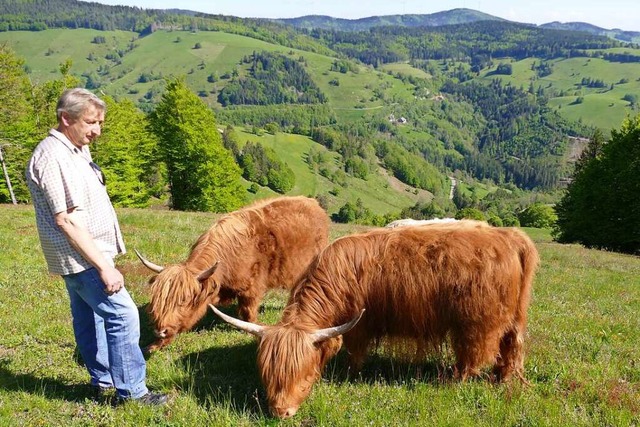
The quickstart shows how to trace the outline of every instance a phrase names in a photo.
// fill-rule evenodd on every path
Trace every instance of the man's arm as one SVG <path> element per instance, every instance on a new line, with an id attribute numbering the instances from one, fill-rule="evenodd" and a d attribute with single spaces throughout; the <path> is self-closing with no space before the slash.
<path id="1" fill-rule="evenodd" d="M 121 273 L 114 267 L 111 264 L 98 249 L 92 237 L 80 219 L 76 210 L 74 208 L 61 212 L 54 216 L 56 224 L 61 230 L 74 249 L 78 251 L 90 264 L 94 266 L 99 273 L 101 278 L 105 284 L 105 292 L 110 295 L 119 291 L 124 286 L 124 279 Z"/>

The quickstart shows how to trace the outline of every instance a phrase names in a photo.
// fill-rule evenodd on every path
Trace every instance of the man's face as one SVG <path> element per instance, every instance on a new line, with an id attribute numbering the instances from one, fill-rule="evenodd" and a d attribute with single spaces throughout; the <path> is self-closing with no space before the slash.
<path id="1" fill-rule="evenodd" d="M 80 148 L 91 143 L 96 138 L 101 134 L 101 126 L 104 121 L 104 111 L 97 109 L 94 105 L 89 105 L 81 117 L 77 119 L 73 119 L 63 113 L 63 122 L 65 125 L 65 129 L 64 133 L 74 145 Z"/>

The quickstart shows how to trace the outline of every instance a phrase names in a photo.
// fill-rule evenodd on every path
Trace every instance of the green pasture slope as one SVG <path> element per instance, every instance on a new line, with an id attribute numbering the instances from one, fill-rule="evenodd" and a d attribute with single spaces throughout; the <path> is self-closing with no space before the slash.
<path id="1" fill-rule="evenodd" d="M 485 80 L 500 79 L 505 83 L 509 82 L 526 90 L 533 81 L 534 89 L 541 87 L 547 91 L 565 92 L 565 96 L 558 96 L 550 98 L 549 105 L 557 110 L 561 115 L 570 120 L 579 120 L 607 131 L 617 127 L 628 115 L 635 116 L 638 112 L 638 105 L 632 107 L 629 102 L 623 99 L 626 94 L 633 94 L 640 100 L 640 63 L 621 63 L 611 62 L 598 58 L 587 58 L 582 57 L 547 61 L 553 68 L 552 74 L 538 79 L 531 67 L 533 63 L 540 64 L 540 60 L 533 58 L 511 62 L 511 58 L 494 58 L 494 67 L 483 71 L 481 78 Z M 500 63 L 510 63 L 514 73 L 510 76 L 492 74 Z M 606 83 L 606 88 L 590 88 L 581 85 L 582 78 L 589 78 L 593 80 L 601 80 Z M 640 57 L 640 49 L 623 49 L 617 48 L 603 51 L 613 53 L 631 52 Z M 583 103 L 575 103 L 578 97 L 583 97 Z"/>
<path id="2" fill-rule="evenodd" d="M 377 352 L 368 359 L 361 375 L 349 381 L 345 376 L 345 357 L 342 353 L 332 360 L 295 418 L 280 423 L 268 416 L 264 393 L 256 370 L 256 340 L 207 315 L 194 330 L 180 335 L 172 345 L 148 358 L 148 381 L 151 388 L 169 393 L 171 400 L 167 407 L 150 408 L 131 403 L 119 408 L 91 401 L 85 369 L 77 362 L 66 293 L 61 279 L 48 275 L 38 243 L 32 206 L 1 205 L 0 210 L 0 420 L 0 426 L 64 425 L 139 426 L 146 425 L 179 426 L 213 425 L 218 426 L 417 426 L 495 426 L 512 425 L 631 426 L 640 424 L 640 318 L 640 258 L 552 243 L 546 230 L 526 229 L 538 246 L 542 261 L 535 281 L 526 346 L 525 368 L 529 386 L 519 384 L 493 385 L 482 379 L 461 383 L 447 380 L 445 367 L 453 361 L 448 349 L 425 360 L 418 376 L 416 367 Z M 218 218 L 215 214 L 148 210 L 118 209 L 118 213 L 129 252 L 116 261 L 127 279 L 127 286 L 140 309 L 143 346 L 153 339 L 145 307 L 148 302 L 147 280 L 150 274 L 132 254 L 135 247 L 159 264 L 183 261 L 193 240 Z M 287 296 L 282 293 L 271 293 L 266 299 L 260 321 L 271 324 L 279 318 Z M 357 226 L 332 224 L 331 239 L 366 228 Z"/>
<path id="3" fill-rule="evenodd" d="M 212 74 L 222 75 L 236 70 L 241 74 L 246 72 L 246 64 L 239 65 L 243 57 L 262 50 L 277 52 L 295 59 L 304 58 L 308 72 L 344 120 L 360 118 L 368 110 L 382 107 L 383 103 L 373 90 L 382 89 L 387 99 L 413 99 L 412 87 L 389 75 L 386 71 L 426 78 L 430 76 L 403 63 L 384 65 L 382 73 L 365 66 L 359 66 L 356 71 L 343 74 L 329 69 L 336 58 L 284 47 L 243 36 L 219 32 L 158 31 L 140 39 L 136 33 L 123 31 L 71 30 L 52 29 L 38 32 L 0 32 L 0 43 L 7 42 L 26 62 L 34 81 L 43 81 L 58 77 L 58 66 L 69 58 L 73 61 L 72 74 L 80 76 L 100 69 L 100 79 L 105 83 L 100 89 L 108 95 L 136 100 L 157 88 L 158 80 L 141 82 L 140 78 L 143 74 L 161 76 L 185 76 L 191 88 L 213 107 L 217 106 L 216 93 L 226 85 L 224 78 L 212 83 L 206 80 Z M 617 127 L 627 115 L 637 114 L 623 98 L 627 94 L 633 94 L 640 98 L 640 63 L 615 63 L 596 58 L 573 58 L 552 60 L 553 74 L 539 79 L 531 69 L 532 63 L 541 61 L 533 58 L 512 62 L 511 58 L 495 58 L 493 67 L 482 71 L 480 78 L 486 80 L 498 78 L 527 89 L 532 81 L 536 89 L 540 86 L 546 89 L 565 92 L 565 96 L 552 98 L 549 103 L 568 119 L 580 120 L 607 130 Z M 583 77 L 602 80 L 608 84 L 606 89 L 592 89 L 578 86 Z M 513 76 L 500 76 L 492 73 L 500 62 L 512 63 Z M 638 50 L 629 47 L 606 50 L 603 52 L 640 54 Z M 104 57 L 119 51 L 125 52 L 119 65 Z M 105 44 L 92 43 L 96 37 L 105 37 Z M 584 97 L 584 103 L 574 103 L 577 97 Z M 337 79 L 339 86 L 328 83 Z"/>
<path id="4" fill-rule="evenodd" d="M 117 97 L 124 96 L 136 101 L 156 85 L 159 81 L 140 82 L 140 75 L 149 74 L 160 76 L 184 76 L 194 92 L 208 95 L 201 97 L 212 106 L 217 106 L 216 91 L 223 88 L 227 80 L 220 79 L 216 82 L 208 82 L 208 77 L 215 72 L 219 77 L 236 69 L 241 74 L 246 72 L 247 64 L 240 64 L 243 57 L 262 51 L 278 52 L 293 59 L 304 58 L 307 71 L 329 100 L 332 107 L 348 111 L 348 115 L 358 117 L 363 114 L 363 108 L 374 108 L 383 105 L 374 95 L 374 89 L 388 81 L 390 95 L 411 97 L 411 87 L 386 74 L 378 72 L 369 67 L 359 66 L 355 72 L 342 73 L 330 70 L 335 58 L 272 44 L 248 37 L 220 32 L 157 31 L 140 39 L 135 33 L 116 31 L 102 31 L 82 29 L 70 30 L 55 29 L 36 32 L 0 32 L 0 43 L 6 42 L 21 57 L 25 59 L 33 80 L 44 81 L 59 77 L 59 65 L 69 59 L 73 62 L 71 73 L 79 76 L 103 67 L 102 80 L 109 83 L 100 88 L 105 94 Z M 126 51 L 118 65 L 105 58 L 108 53 L 114 53 L 120 50 Z M 105 37 L 105 44 L 92 43 L 96 37 Z M 336 79 L 339 83 L 339 87 L 328 83 Z"/>
<path id="5" fill-rule="evenodd" d="M 329 205 L 328 210 L 331 214 L 335 213 L 347 202 L 354 202 L 359 198 L 370 209 L 378 215 L 383 215 L 389 213 L 398 213 L 403 209 L 412 206 L 419 200 L 412 192 L 400 192 L 392 188 L 385 176 L 375 170 L 370 173 L 366 180 L 349 176 L 345 177 L 347 185 L 343 187 L 333 183 L 310 168 L 306 161 L 307 155 L 312 148 L 318 150 L 326 152 L 337 164 L 339 155 L 334 152 L 329 151 L 323 146 L 304 136 L 278 132 L 274 135 L 266 133 L 260 136 L 243 131 L 241 128 L 237 128 L 239 141 L 243 145 L 246 141 L 257 142 L 274 150 L 280 159 L 292 169 L 296 177 L 296 182 L 294 188 L 286 194 L 291 195 L 302 195 L 314 197 L 321 195 L 325 197 Z M 278 195 L 267 187 L 262 187 L 260 191 L 252 197 L 259 198 Z M 245 183 L 247 189 L 251 183 Z"/>
<path id="6" fill-rule="evenodd" d="M 237 68 L 240 73 L 246 72 L 247 64 L 239 65 L 243 57 L 262 50 L 278 52 L 294 59 L 304 58 L 307 70 L 316 83 L 327 96 L 332 107 L 336 108 L 341 121 L 359 118 L 368 111 L 382 107 L 382 102 L 374 96 L 374 89 L 383 85 L 391 96 L 411 97 L 410 87 L 388 75 L 360 65 L 356 72 L 341 73 L 330 70 L 335 58 L 283 47 L 247 37 L 219 32 L 158 31 L 141 39 L 133 32 L 79 30 L 49 30 L 38 32 L 0 32 L 0 43 L 8 43 L 17 54 L 24 59 L 34 83 L 59 78 L 59 65 L 69 59 L 73 62 L 71 73 L 79 76 L 102 67 L 109 70 L 100 79 L 110 82 L 99 88 L 107 95 L 129 98 L 136 101 L 161 84 L 159 79 L 140 83 L 141 75 L 167 76 L 184 76 L 194 92 L 207 95 L 200 98 L 217 108 L 216 94 L 228 80 L 221 79 L 213 83 L 207 82 L 211 73 L 220 76 Z M 397 212 L 416 203 L 419 199 L 413 193 L 395 191 L 383 176 L 374 170 L 366 181 L 348 176 L 346 188 L 340 188 L 337 195 L 329 194 L 336 186 L 318 174 L 310 171 L 304 159 L 311 146 L 322 147 L 305 137 L 279 133 L 275 135 L 265 134 L 260 137 L 244 133 L 240 140 L 258 141 L 274 149 L 296 174 L 296 187 L 288 194 L 327 195 L 330 213 L 334 213 L 348 201 L 362 199 L 365 205 L 378 214 Z M 126 50 L 119 66 L 106 59 L 107 54 Z M 276 195 L 270 189 L 262 188 L 254 197 Z M 105 43 L 94 44 L 95 37 L 105 37 Z M 339 87 L 328 83 L 335 79 L 339 79 Z"/>

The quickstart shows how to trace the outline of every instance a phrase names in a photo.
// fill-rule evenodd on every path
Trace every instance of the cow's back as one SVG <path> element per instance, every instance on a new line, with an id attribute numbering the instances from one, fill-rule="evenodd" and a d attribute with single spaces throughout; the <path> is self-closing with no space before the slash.
<path id="1" fill-rule="evenodd" d="M 508 322 L 519 308 L 522 296 L 526 298 L 524 310 L 528 304 L 530 282 L 522 284 L 526 274 L 521 255 L 523 248 L 535 255 L 534 260 L 537 265 L 535 248 L 528 237 L 518 230 L 495 228 L 477 221 L 460 221 L 455 223 L 435 224 L 425 227 L 400 227 L 392 229 L 378 229 L 362 234 L 343 237 L 335 241 L 321 253 L 311 269 L 307 281 L 297 289 L 291 301 L 298 305 L 303 319 L 323 327 L 344 323 L 365 307 L 365 315 L 354 331 L 364 329 L 373 336 L 422 337 L 437 343 L 452 329 L 483 323 L 499 324 Z M 324 319 L 311 319 L 311 313 L 323 313 Z M 323 311 L 320 306 L 329 307 Z M 534 264 L 529 271 L 536 269 Z"/>
<path id="2" fill-rule="evenodd" d="M 313 258 L 327 245 L 329 230 L 329 217 L 315 199 L 301 197 L 282 197 L 260 201 L 235 213 L 231 217 L 223 219 L 212 231 L 211 240 L 217 242 L 215 250 L 225 272 L 223 287 L 235 288 L 236 286 L 243 287 L 250 282 L 270 289 L 275 287 L 290 288 L 297 283 Z"/>
<path id="3" fill-rule="evenodd" d="M 315 199 L 303 197 L 290 197 L 279 199 L 263 208 L 264 214 L 263 221 L 257 223 L 254 234 L 255 238 L 255 248 L 261 256 L 266 256 L 269 267 L 269 277 L 270 287 L 286 285 L 289 289 L 298 282 L 313 258 L 328 244 L 329 228 L 329 219 L 327 214 Z"/>

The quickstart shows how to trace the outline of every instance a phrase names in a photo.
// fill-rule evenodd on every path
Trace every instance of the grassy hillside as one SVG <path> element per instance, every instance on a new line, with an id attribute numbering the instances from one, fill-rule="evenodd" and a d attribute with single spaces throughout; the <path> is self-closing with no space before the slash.
<path id="1" fill-rule="evenodd" d="M 306 162 L 307 153 L 312 149 L 324 151 L 337 163 L 338 155 L 304 136 L 281 133 L 273 135 L 267 133 L 260 136 L 237 129 L 239 140 L 243 143 L 247 141 L 257 142 L 272 149 L 278 154 L 279 158 L 290 166 L 296 175 L 296 186 L 287 194 L 294 195 L 316 196 L 323 195 L 329 204 L 328 211 L 334 213 L 347 202 L 353 202 L 360 198 L 364 204 L 378 214 L 396 213 L 405 208 L 412 206 L 418 201 L 430 201 L 430 195 L 423 192 L 417 194 L 412 191 L 404 191 L 396 186 L 391 178 L 381 170 L 375 171 L 365 180 L 347 176 L 347 185 L 343 187 L 332 183 L 316 171 L 312 170 Z M 251 198 L 261 198 L 278 195 L 264 186 Z M 248 188 L 249 183 L 245 183 Z"/>
<path id="2" fill-rule="evenodd" d="M 148 360 L 148 384 L 153 389 L 169 393 L 172 399 L 166 408 L 149 408 L 131 404 L 119 408 L 91 401 L 86 370 L 80 365 L 75 350 L 67 297 L 62 280 L 47 274 L 37 238 L 33 207 L 0 205 L 0 236 L 11 236 L 0 241 L 0 425 L 129 426 L 152 425 L 317 426 L 415 425 L 419 419 L 433 426 L 560 425 L 585 426 L 604 425 L 627 426 L 640 424 L 640 375 L 637 367 L 640 342 L 640 258 L 552 243 L 546 230 L 528 229 L 543 258 L 535 280 L 526 341 L 525 374 L 531 385 L 494 385 L 482 379 L 461 384 L 446 379 L 447 367 L 453 360 L 447 346 L 439 353 L 428 357 L 420 366 L 406 364 L 379 351 L 368 358 L 361 375 L 349 381 L 345 375 L 345 354 L 332 360 L 295 418 L 280 423 L 268 416 L 264 392 L 256 370 L 256 340 L 207 315 L 193 331 L 179 335 L 174 343 Z M 183 261 L 193 240 L 218 218 L 213 214 L 146 210 L 118 209 L 118 213 L 129 252 L 116 262 L 124 273 L 129 291 L 140 308 L 143 346 L 154 340 L 145 308 L 150 298 L 146 284 L 150 274 L 132 254 L 135 247 L 159 264 Z M 259 321 L 272 324 L 279 318 L 287 296 L 281 293 L 272 293 L 266 298 Z M 331 239 L 365 229 L 361 227 L 332 224 Z M 234 315 L 234 306 L 225 311 Z"/>
<path id="3" fill-rule="evenodd" d="M 25 59 L 33 82 L 40 82 L 58 77 L 60 64 L 69 59 L 73 62 L 71 72 L 79 77 L 94 72 L 103 84 L 100 88 L 104 93 L 117 97 L 126 97 L 136 101 L 148 93 L 158 89 L 159 80 L 140 82 L 142 75 L 165 76 L 185 76 L 191 88 L 213 107 L 219 107 L 216 100 L 217 93 L 228 82 L 223 78 L 212 84 L 207 81 L 210 74 L 222 75 L 237 69 L 241 74 L 246 72 L 246 66 L 239 65 L 241 59 L 255 51 L 277 52 L 295 58 L 303 57 L 306 61 L 306 69 L 314 81 L 327 96 L 332 107 L 339 111 L 342 119 L 358 119 L 370 109 L 383 107 L 384 103 L 374 90 L 382 91 L 385 99 L 409 100 L 413 98 L 413 85 L 389 76 L 388 72 L 429 80 L 429 74 L 411 67 L 407 63 L 385 64 L 379 72 L 364 66 L 357 66 L 357 73 L 349 72 L 345 74 L 330 70 L 335 58 L 276 45 L 248 37 L 220 32 L 157 31 L 146 37 L 138 38 L 136 33 L 123 31 L 71 30 L 54 29 L 38 32 L 14 31 L 0 33 L 0 43 L 8 43 L 17 54 Z M 551 75 L 538 79 L 530 67 L 540 59 L 533 58 L 512 62 L 510 58 L 493 58 L 494 66 L 481 72 L 480 78 L 486 80 L 498 78 L 526 89 L 533 82 L 535 88 L 541 87 L 549 92 L 564 92 L 564 96 L 552 96 L 550 104 L 569 120 L 579 120 L 608 130 L 619 125 L 626 115 L 636 113 L 623 98 L 627 94 L 640 95 L 640 63 L 616 63 L 597 58 L 571 58 L 548 61 L 554 70 Z M 608 86 L 604 89 L 592 89 L 579 86 L 584 77 L 603 80 Z M 493 74 L 495 67 L 502 62 L 512 63 L 513 75 L 507 76 Z M 119 64 L 104 58 L 119 51 L 124 53 Z M 606 51 L 614 53 L 633 52 L 632 49 L 615 48 Z M 93 42 L 96 37 L 105 37 L 106 43 L 98 44 Z M 577 97 L 584 97 L 583 104 L 574 104 Z M 339 86 L 329 84 L 334 79 L 339 80 Z"/>
<path id="4" fill-rule="evenodd" d="M 332 107 L 349 110 L 358 117 L 362 115 L 362 108 L 380 107 L 381 102 L 374 97 L 373 89 L 387 82 L 391 93 L 405 98 L 411 96 L 411 86 L 402 83 L 383 73 L 376 72 L 367 67 L 357 67 L 357 73 L 351 72 L 345 74 L 329 70 L 335 58 L 285 47 L 238 35 L 219 32 L 157 31 L 143 38 L 137 38 L 136 34 L 122 31 L 108 32 L 87 29 L 67 30 L 55 29 L 37 32 L 0 32 L 0 43 L 6 42 L 19 56 L 24 57 L 33 81 L 44 81 L 59 77 L 58 66 L 70 58 L 73 62 L 72 73 L 80 77 L 103 67 L 98 79 L 104 84 L 99 88 L 107 94 L 117 97 L 126 97 L 136 101 L 158 84 L 160 77 L 185 76 L 191 88 L 213 107 L 219 106 L 216 100 L 217 92 L 228 82 L 224 78 L 212 84 L 207 81 L 212 72 L 220 76 L 236 69 L 241 74 L 246 72 L 246 66 L 239 65 L 243 57 L 258 51 L 278 52 L 296 59 L 302 56 L 306 60 L 308 72 L 319 87 L 328 96 Z M 116 53 L 125 50 L 119 64 L 104 58 L 109 53 Z M 141 83 L 140 77 L 146 74 L 155 76 L 159 79 Z M 100 44 L 92 43 L 96 37 L 105 37 L 106 43 Z M 330 80 L 339 78 L 339 86 L 329 85 Z"/>
<path id="5" fill-rule="evenodd" d="M 128 98 L 150 110 L 163 90 L 164 77 L 183 76 L 194 92 L 215 110 L 221 108 L 216 96 L 231 80 L 230 75 L 247 76 L 250 66 L 242 60 L 259 51 L 276 52 L 300 63 L 327 100 L 339 122 L 364 126 L 385 122 L 392 112 L 398 117 L 413 114 L 410 122 L 382 134 L 380 138 L 393 138 L 424 155 L 430 154 L 440 160 L 438 173 L 443 177 L 456 172 L 445 168 L 442 158 L 452 159 L 470 186 L 478 186 L 469 170 L 464 169 L 462 152 L 474 152 L 483 122 L 473 106 L 447 95 L 445 103 L 434 97 L 438 88 L 460 63 L 449 61 L 428 61 L 441 72 L 433 74 L 411 67 L 407 62 L 386 64 L 378 69 L 351 61 L 347 73 L 332 70 L 336 57 L 309 52 L 221 31 L 180 31 L 158 30 L 142 38 L 134 32 L 50 29 L 36 32 L 14 31 L 0 33 L 0 43 L 7 43 L 25 62 L 33 82 L 40 82 L 59 77 L 58 66 L 68 60 L 74 62 L 70 72 L 83 80 L 90 79 L 96 85 L 93 89 L 117 99 Z M 551 97 L 549 104 L 564 117 L 608 130 L 618 127 L 627 114 L 635 114 L 628 102 L 622 99 L 627 93 L 640 98 L 640 63 L 624 64 L 608 62 L 598 58 L 573 58 L 548 61 L 554 72 L 539 79 L 531 68 L 541 60 L 530 58 L 514 62 L 508 58 L 493 58 L 493 65 L 481 71 L 479 79 L 487 83 L 496 78 L 526 89 L 533 83 L 534 89 L 542 88 Z M 299 152 L 289 163 L 298 176 L 295 194 L 329 194 L 330 210 L 335 211 L 346 201 L 359 198 L 377 214 L 396 212 L 426 197 L 415 189 L 400 186 L 385 177 L 385 171 L 374 171 L 365 182 L 351 177 L 347 186 L 335 195 L 335 187 L 317 174 L 310 176 Z M 288 139 L 313 144 L 310 140 L 279 134 L 272 136 L 265 134 L 256 140 L 271 146 L 284 158 L 291 158 Z M 607 83 L 606 89 L 591 89 L 578 85 L 584 77 L 602 80 Z M 509 62 L 513 68 L 512 76 L 495 75 L 495 67 L 502 62 Z M 618 48 L 609 51 L 621 53 L 626 50 Z M 258 196 L 269 193 L 263 189 Z M 484 161 L 492 161 L 490 154 Z"/>
<path id="6" fill-rule="evenodd" d="M 216 99 L 217 93 L 230 80 L 221 78 L 213 84 L 207 80 L 210 75 L 222 76 L 236 70 L 241 75 L 247 73 L 248 64 L 241 64 L 242 58 L 258 51 L 278 52 L 294 59 L 304 58 L 307 71 L 328 99 L 342 121 L 358 120 L 369 111 L 381 108 L 384 104 L 379 97 L 374 96 L 374 90 L 384 87 L 388 97 L 411 99 L 411 86 L 385 73 L 378 72 L 368 67 L 356 66 L 354 70 L 344 74 L 330 70 L 335 58 L 283 47 L 247 37 L 221 32 L 157 31 L 143 38 L 129 32 L 106 32 L 85 29 L 71 30 L 54 30 L 36 32 L 0 32 L 0 43 L 8 43 L 17 54 L 25 59 L 32 81 L 41 82 L 59 77 L 59 65 L 69 59 L 73 62 L 71 72 L 80 78 L 99 69 L 105 70 L 96 77 L 103 83 L 99 90 L 116 98 L 128 98 L 137 102 L 149 95 L 157 96 L 162 90 L 162 77 L 185 76 L 188 84 L 206 102 L 214 108 L 221 108 Z M 399 211 L 420 201 L 430 200 L 430 195 L 396 182 L 383 170 L 374 170 L 365 181 L 347 176 L 347 186 L 338 188 L 316 172 L 310 171 L 304 157 L 312 145 L 325 150 L 306 137 L 280 133 L 274 136 L 267 133 L 258 136 L 246 133 L 241 135 L 241 140 L 260 142 L 272 148 L 295 172 L 297 186 L 288 194 L 325 195 L 333 214 L 345 203 L 360 198 L 367 207 L 380 215 Z M 125 51 L 119 64 L 106 59 L 107 54 Z M 273 192 L 264 187 L 256 196 L 260 197 Z M 93 43 L 97 37 L 105 37 L 105 43 Z M 339 79 L 339 87 L 328 82 Z M 333 158 L 337 160 L 337 153 L 332 153 Z"/>
<path id="7" fill-rule="evenodd" d="M 532 82 L 535 89 L 542 88 L 549 93 L 558 95 L 564 91 L 564 96 L 551 96 L 549 104 L 558 110 L 561 115 L 570 120 L 579 120 L 608 131 L 617 127 L 627 115 L 634 115 L 638 113 L 637 105 L 634 109 L 623 97 L 628 93 L 640 98 L 640 63 L 618 63 L 606 61 L 600 58 L 572 58 L 547 61 L 551 66 L 553 73 L 539 79 L 531 69 L 533 64 L 540 64 L 541 60 L 533 58 L 513 62 L 508 58 L 494 58 L 496 66 L 502 62 L 511 64 L 513 68 L 513 76 L 494 75 L 495 67 L 483 71 L 481 78 L 488 80 L 498 78 L 513 85 L 528 88 Z M 591 88 L 580 85 L 583 78 L 605 81 L 606 88 Z M 583 97 L 583 103 L 576 103 L 577 97 Z M 611 52 L 625 52 L 626 50 L 610 49 Z"/>

